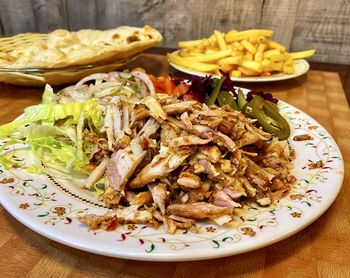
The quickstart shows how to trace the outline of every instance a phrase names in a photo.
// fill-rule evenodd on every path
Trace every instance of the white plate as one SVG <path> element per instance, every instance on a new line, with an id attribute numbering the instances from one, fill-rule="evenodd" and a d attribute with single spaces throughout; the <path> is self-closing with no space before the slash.
<path id="1" fill-rule="evenodd" d="M 278 81 L 295 78 L 304 74 L 310 69 L 310 65 L 309 64 L 306 60 L 302 59 L 298 60 L 294 60 L 294 69 L 295 70 L 293 74 L 283 74 L 283 73 L 271 75 L 272 76 L 252 77 L 241 77 L 233 78 L 235 77 L 230 77 L 231 80 L 239 82 L 267 82 Z M 192 75 L 203 77 L 210 75 L 214 77 L 216 77 L 220 78 L 220 76 L 215 75 L 197 71 L 177 65 L 173 63 L 168 60 L 169 64 L 176 69 L 182 72 Z"/>
<path id="2" fill-rule="evenodd" d="M 298 180 L 298 184 L 294 186 L 289 195 L 280 200 L 275 206 L 264 208 L 255 206 L 241 210 L 237 216 L 236 226 L 226 227 L 221 227 L 208 223 L 201 223 L 201 233 L 195 234 L 190 232 L 172 235 L 164 233 L 162 226 L 158 230 L 142 225 L 126 225 L 118 227 L 116 231 L 110 232 L 102 231 L 94 232 L 90 231 L 75 218 L 79 215 L 90 213 L 103 214 L 106 210 L 94 197 L 75 187 L 70 186 L 68 182 L 55 180 L 47 176 L 30 174 L 24 170 L 18 169 L 9 171 L 0 166 L 0 201 L 4 208 L 26 226 L 46 237 L 69 246 L 94 253 L 115 257 L 138 260 L 153 261 L 180 261 L 209 259 L 237 254 L 260 248 L 274 243 L 290 236 L 301 230 L 314 221 L 325 212 L 335 199 L 342 185 L 344 170 L 343 160 L 339 149 L 334 140 L 322 126 L 310 117 L 299 110 L 285 103 L 280 102 L 281 111 L 290 121 L 292 128 L 292 137 L 297 134 L 310 134 L 314 139 L 307 141 L 289 141 L 296 152 L 295 169 L 294 173 Z M 309 170 L 307 165 L 322 159 L 324 168 Z M 15 155 L 20 156 L 18 149 Z"/>

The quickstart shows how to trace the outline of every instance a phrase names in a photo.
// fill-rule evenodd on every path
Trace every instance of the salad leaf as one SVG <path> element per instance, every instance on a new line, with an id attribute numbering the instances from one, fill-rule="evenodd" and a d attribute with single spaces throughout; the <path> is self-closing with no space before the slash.
<path id="1" fill-rule="evenodd" d="M 75 173 L 88 174 L 84 167 L 88 162 L 89 155 L 83 145 L 83 132 L 84 128 L 90 129 L 94 128 L 98 129 L 102 127 L 102 112 L 99 103 L 97 99 L 92 99 L 83 103 L 75 102 L 60 104 L 50 103 L 52 96 L 50 87 L 46 87 L 43 99 L 44 104 L 33 106 L 26 109 L 23 117 L 0 127 L 0 137 L 8 137 L 12 138 L 7 145 L 13 145 L 19 143 L 24 143 L 30 145 L 32 152 L 36 158 L 27 165 L 25 165 L 28 170 L 38 172 L 42 171 L 46 168 L 52 169 L 66 175 L 72 175 Z M 6 168 L 15 167 L 18 163 L 10 157 L 8 158 L 3 157 L 1 161 Z"/>
<path id="2" fill-rule="evenodd" d="M 92 99 L 83 103 L 75 102 L 68 103 L 64 104 L 41 104 L 34 106 L 29 107 L 25 109 L 25 115 L 24 117 L 11 122 L 4 125 L 0 126 L 0 137 L 5 137 L 11 135 L 11 133 L 17 129 L 30 123 L 34 123 L 40 121 L 49 121 L 53 122 L 56 120 L 64 119 L 68 117 L 72 117 L 76 123 L 77 123 L 82 112 L 84 112 L 86 118 L 90 118 L 94 126 L 98 128 L 102 127 L 102 123 L 101 119 L 102 113 L 97 99 Z"/>
<path id="3" fill-rule="evenodd" d="M 209 76 L 208 76 L 204 78 L 196 76 L 192 76 L 190 79 L 191 83 L 189 90 L 192 91 L 198 101 L 205 103 L 208 101 L 209 96 L 213 89 L 213 79 Z"/>
<path id="4" fill-rule="evenodd" d="M 46 84 L 44 92 L 42 96 L 42 104 L 51 104 L 53 101 L 54 92 L 52 88 L 49 84 Z"/>
<path id="5" fill-rule="evenodd" d="M 233 93 L 236 98 L 237 96 L 237 92 L 236 94 L 235 86 L 234 82 L 230 79 L 229 73 L 221 70 L 221 74 L 226 77 L 221 87 L 221 90 Z"/>
<path id="6" fill-rule="evenodd" d="M 46 168 L 47 167 L 67 173 L 78 172 L 86 172 L 84 169 L 84 165 L 88 162 L 88 158 L 84 154 L 82 158 L 77 157 L 77 148 L 70 142 L 66 142 L 62 140 L 57 139 L 51 136 L 47 137 L 43 137 L 35 139 L 27 140 L 27 143 L 31 146 L 32 150 L 36 157 L 40 158 Z"/>

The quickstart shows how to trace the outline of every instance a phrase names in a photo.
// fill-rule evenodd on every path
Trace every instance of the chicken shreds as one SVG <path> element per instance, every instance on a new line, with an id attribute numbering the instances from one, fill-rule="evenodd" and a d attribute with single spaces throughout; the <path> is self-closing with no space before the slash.
<path id="1" fill-rule="evenodd" d="M 106 191 L 99 198 L 114 210 L 100 217 L 92 214 L 79 218 L 92 229 L 106 229 L 111 221 L 118 224 L 131 223 L 144 223 L 154 227 L 162 223 L 167 232 L 174 233 L 179 229 L 186 229 L 195 232 L 199 231 L 196 220 L 211 219 L 220 224 L 230 221 L 234 209 L 252 201 L 262 206 L 268 206 L 288 191 L 296 179 L 291 173 L 294 154 L 288 144 L 276 140 L 269 134 L 254 125 L 254 121 L 227 106 L 219 107 L 214 105 L 210 107 L 195 101 L 181 101 L 165 95 L 155 94 L 137 102 L 121 97 L 113 101 L 106 113 L 112 126 L 106 126 L 106 140 L 104 144 L 108 150 L 100 160 L 94 158 L 101 149 L 97 144 L 98 138 L 90 134 L 85 139 L 93 143 L 91 164 L 95 164 L 96 169 L 88 180 L 88 187 L 104 175 Z"/>

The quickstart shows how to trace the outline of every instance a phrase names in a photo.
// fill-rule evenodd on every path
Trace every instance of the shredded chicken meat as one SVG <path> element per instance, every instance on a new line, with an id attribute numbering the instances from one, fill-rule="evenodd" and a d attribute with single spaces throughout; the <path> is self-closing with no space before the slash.
<path id="1" fill-rule="evenodd" d="M 83 133 L 84 140 L 92 145 L 90 158 L 91 174 L 84 185 L 88 188 L 93 188 L 94 183 L 103 176 L 105 181 L 105 191 L 99 198 L 113 210 L 101 216 L 92 214 L 80 217 L 80 221 L 93 229 L 110 227 L 111 221 L 118 224 L 131 223 L 144 223 L 155 227 L 162 223 L 165 230 L 170 233 L 174 233 L 181 228 L 197 232 L 196 220 L 211 219 L 218 223 L 227 223 L 236 209 L 249 202 L 255 202 L 261 206 L 268 206 L 288 192 L 296 179 L 291 173 L 294 153 L 286 141 L 280 142 L 264 131 L 254 125 L 254 121 L 228 106 L 218 107 L 214 105 L 210 107 L 197 101 L 181 101 L 166 95 L 154 93 L 149 81 L 136 80 L 142 85 L 142 98 L 136 99 L 123 96 L 114 96 L 101 100 L 105 113 L 104 134 Z"/>

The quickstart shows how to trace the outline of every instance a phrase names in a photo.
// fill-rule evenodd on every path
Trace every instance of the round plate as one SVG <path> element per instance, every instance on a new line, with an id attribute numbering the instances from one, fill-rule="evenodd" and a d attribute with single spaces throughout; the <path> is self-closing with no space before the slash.
<path id="1" fill-rule="evenodd" d="M 230 77 L 231 80 L 239 82 L 267 82 L 278 81 L 295 78 L 306 73 L 310 68 L 310 67 L 309 63 L 305 60 L 303 59 L 299 59 L 301 60 L 295 60 L 294 63 L 294 70 L 295 70 L 293 74 L 283 74 L 283 73 L 271 75 L 271 76 L 249 77 Z M 168 60 L 169 64 L 176 69 L 182 72 L 192 75 L 201 76 L 199 77 L 204 77 L 209 75 L 215 77 L 219 78 L 221 77 L 213 74 L 211 74 L 197 71 L 177 65 L 173 63 Z"/>
<path id="2" fill-rule="evenodd" d="M 69 246 L 94 253 L 121 258 L 150 261 L 180 261 L 210 259 L 242 253 L 263 247 L 274 243 L 292 235 L 309 225 L 325 212 L 335 199 L 341 187 L 344 173 L 343 160 L 339 149 L 334 140 L 322 126 L 306 114 L 282 101 L 279 105 L 283 115 L 290 121 L 292 129 L 291 139 L 294 135 L 309 134 L 313 139 L 305 141 L 289 141 L 296 152 L 294 173 L 298 181 L 289 194 L 274 205 L 266 208 L 253 205 L 236 211 L 235 223 L 229 226 L 220 227 L 211 223 L 200 223 L 200 233 L 196 234 L 189 231 L 172 235 L 165 233 L 162 227 L 156 229 L 143 225 L 136 225 L 132 224 L 120 226 L 113 232 L 99 231 L 91 231 L 77 220 L 77 216 L 89 213 L 104 214 L 107 209 L 93 196 L 64 180 L 58 180 L 48 176 L 31 174 L 22 169 L 6 170 L 0 165 L 0 201 L 5 209 L 26 226 L 46 237 Z M 324 162 L 322 168 L 311 169 L 310 163 L 320 161 Z M 20 145 L 15 151 L 16 158 L 21 159 Z"/>

